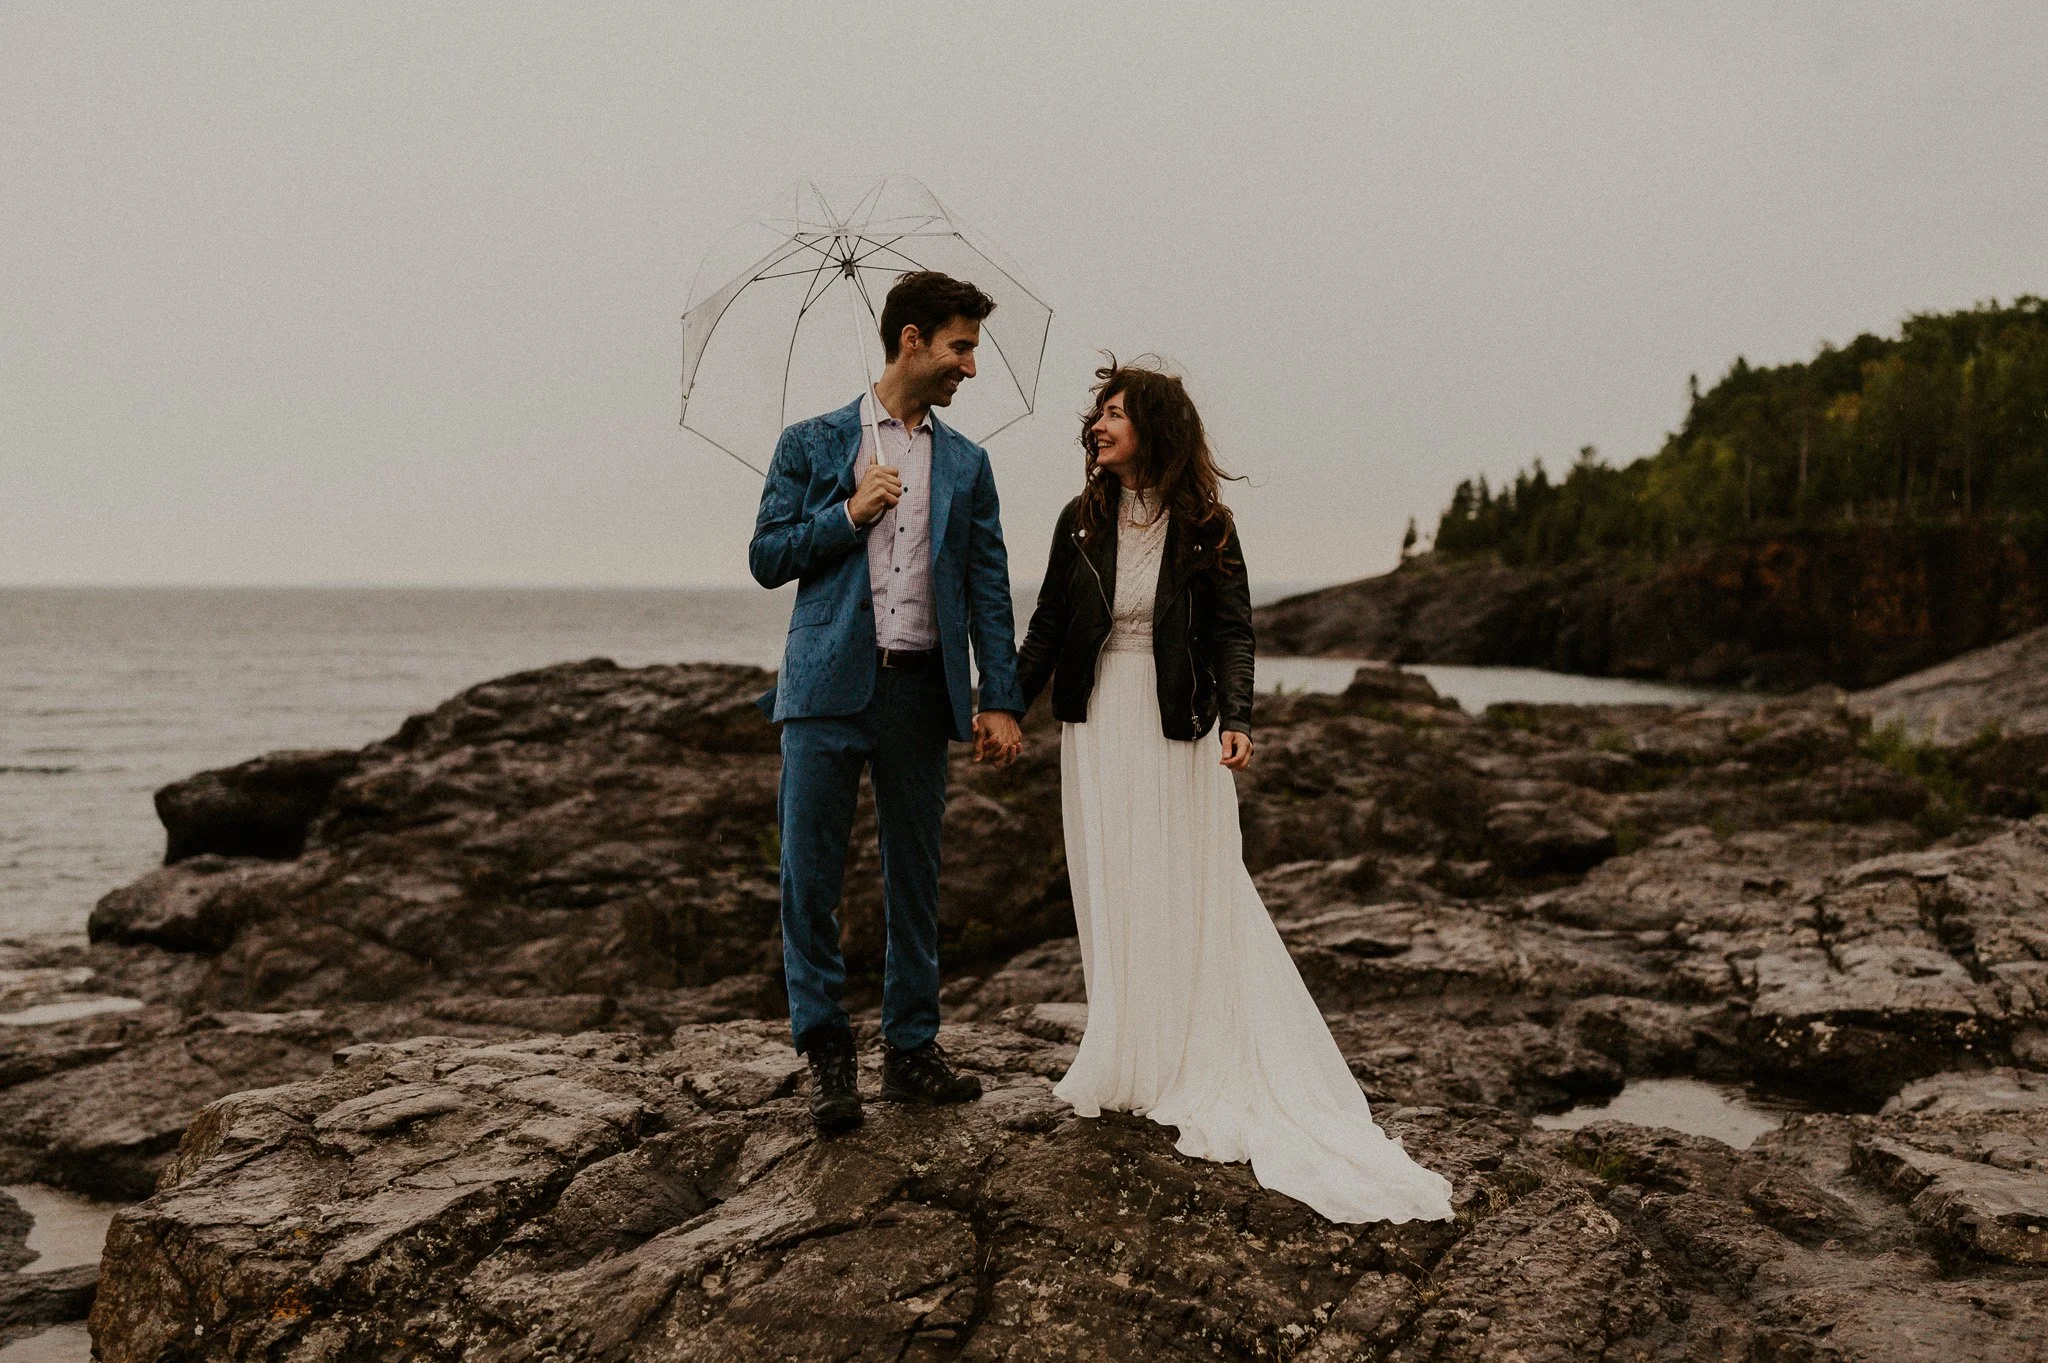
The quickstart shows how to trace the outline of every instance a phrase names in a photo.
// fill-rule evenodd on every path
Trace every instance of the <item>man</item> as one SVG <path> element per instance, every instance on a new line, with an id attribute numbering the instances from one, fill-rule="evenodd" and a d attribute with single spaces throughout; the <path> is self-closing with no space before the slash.
<path id="1" fill-rule="evenodd" d="M 861 770 L 870 768 L 879 824 L 886 924 L 883 1099 L 956 1103 L 979 1097 L 980 1081 L 954 1072 L 939 1045 L 938 877 L 949 740 L 975 742 L 975 759 L 1007 766 L 1022 749 L 1011 594 L 995 484 L 986 452 L 933 417 L 975 373 L 975 351 L 994 300 L 971 284 L 927 271 L 904 275 L 888 294 L 879 324 L 887 365 L 871 392 L 836 411 L 784 430 L 768 472 L 750 550 L 751 573 L 767 588 L 799 580 L 779 684 L 761 703 L 782 727 L 779 807 L 784 958 L 793 1037 L 813 1075 L 812 1117 L 828 1135 L 861 1123 L 854 1039 L 840 999 L 845 977 L 837 913 Z M 980 708 L 970 721 L 969 641 L 980 671 Z"/>

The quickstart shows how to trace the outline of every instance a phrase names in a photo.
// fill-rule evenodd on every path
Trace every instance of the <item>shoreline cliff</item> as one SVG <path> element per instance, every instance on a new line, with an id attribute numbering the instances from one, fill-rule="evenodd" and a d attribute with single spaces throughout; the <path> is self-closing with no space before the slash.
<path id="1" fill-rule="evenodd" d="M 1511 565 L 1492 555 L 1423 554 L 1387 574 L 1272 602 L 1253 614 L 1262 651 L 1418 663 L 1541 667 L 1566 672 L 1791 691 L 1825 681 L 1851 690 L 1873 687 L 2048 623 L 2048 554 L 2033 536 L 1984 534 L 1959 526 L 1926 530 L 1810 531 L 1686 549 L 1655 563 L 1616 555 L 1589 556 L 1560 564 Z"/>

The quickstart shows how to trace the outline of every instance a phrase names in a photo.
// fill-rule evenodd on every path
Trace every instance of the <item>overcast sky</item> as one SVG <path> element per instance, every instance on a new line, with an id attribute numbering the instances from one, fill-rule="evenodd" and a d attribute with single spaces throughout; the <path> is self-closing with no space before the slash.
<path id="1" fill-rule="evenodd" d="M 720 231 L 794 177 L 912 174 L 1010 251 L 1055 311 L 1037 415 L 992 442 L 1016 577 L 1039 576 L 1054 514 L 1079 483 L 1075 422 L 1097 347 L 1165 353 L 1185 372 L 1229 466 L 1252 574 L 1267 583 L 1347 580 L 1390 567 L 1408 515 L 1429 529 L 1457 479 L 1596 446 L 1617 462 L 1651 451 L 1682 416 L 1687 374 L 1712 382 L 1736 355 L 1778 363 L 1918 312 L 2048 289 L 2048 4 L 2016 3 L 1001 4 L 130 4 L 0 3 L 0 583 L 683 584 L 741 582 L 759 480 L 675 425 L 680 310 L 696 262 Z"/>

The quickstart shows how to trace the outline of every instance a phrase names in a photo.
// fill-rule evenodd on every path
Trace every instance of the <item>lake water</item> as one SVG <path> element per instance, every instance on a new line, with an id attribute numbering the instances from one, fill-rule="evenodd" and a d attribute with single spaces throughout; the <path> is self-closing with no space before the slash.
<path id="1" fill-rule="evenodd" d="M 150 797 L 167 782 L 280 747 L 357 747 L 392 733 L 404 718 L 488 677 L 565 660 L 605 656 L 623 664 L 732 660 L 771 668 L 780 662 L 792 590 L 731 589 L 0 589 L 0 938 L 78 934 L 96 898 L 157 864 L 164 841 Z M 1475 712 L 1496 701 L 1681 701 L 1702 692 L 1532 670 L 1431 667 L 1417 669 Z M 1358 664 L 1324 659 L 1260 658 L 1260 687 L 1340 691 Z M 1019 622 L 1029 616 L 1029 594 L 1018 601 Z"/>

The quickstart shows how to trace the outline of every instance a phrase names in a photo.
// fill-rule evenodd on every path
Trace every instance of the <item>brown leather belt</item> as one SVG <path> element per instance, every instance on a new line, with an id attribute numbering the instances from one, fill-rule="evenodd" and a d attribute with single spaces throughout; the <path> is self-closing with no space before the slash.
<path id="1" fill-rule="evenodd" d="M 877 662 L 879 667 L 903 670 L 921 670 L 926 668 L 935 660 L 937 650 L 912 650 L 877 648 Z"/>

